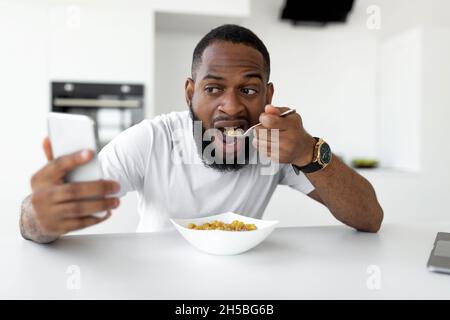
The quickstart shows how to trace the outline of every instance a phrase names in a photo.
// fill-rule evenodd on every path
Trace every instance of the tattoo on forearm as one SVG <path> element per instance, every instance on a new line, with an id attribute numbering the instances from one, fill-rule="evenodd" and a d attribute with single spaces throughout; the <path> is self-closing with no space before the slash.
<path id="1" fill-rule="evenodd" d="M 43 234 L 39 227 L 34 219 L 33 214 L 34 209 L 31 203 L 31 194 L 23 200 L 21 207 L 21 213 L 19 221 L 20 231 L 23 238 L 34 241 L 40 243 L 49 243 L 55 241 L 58 237 Z"/>

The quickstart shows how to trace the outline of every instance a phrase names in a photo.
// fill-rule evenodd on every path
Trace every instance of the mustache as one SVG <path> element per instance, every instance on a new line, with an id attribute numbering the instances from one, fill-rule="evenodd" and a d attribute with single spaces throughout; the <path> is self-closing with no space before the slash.
<path id="1" fill-rule="evenodd" d="M 214 127 L 216 124 L 217 123 L 224 122 L 231 123 L 235 123 L 236 125 L 247 126 L 249 125 L 250 121 L 245 117 L 239 116 L 241 117 L 231 117 L 227 115 L 220 115 L 213 117 L 211 123 Z"/>
<path id="2" fill-rule="evenodd" d="M 244 122 L 245 121 L 248 125 L 250 122 L 250 120 L 246 117 L 242 116 L 236 117 L 231 117 L 225 114 L 219 114 L 221 115 L 217 115 L 211 119 L 211 123 L 213 124 L 219 121 L 240 121 Z M 192 102 L 190 102 L 189 105 L 189 109 L 192 120 L 197 121 L 201 121 L 197 115 L 194 111 L 192 106 Z"/>
<path id="3" fill-rule="evenodd" d="M 212 121 L 213 123 L 219 121 L 236 121 L 238 120 L 243 121 L 247 121 L 248 123 L 248 119 L 245 117 L 232 117 L 225 115 L 220 115 L 213 117 Z"/>

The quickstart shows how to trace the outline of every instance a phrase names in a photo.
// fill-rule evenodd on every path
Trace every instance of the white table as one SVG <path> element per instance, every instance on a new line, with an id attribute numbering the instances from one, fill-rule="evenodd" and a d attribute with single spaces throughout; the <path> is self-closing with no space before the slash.
<path id="1" fill-rule="evenodd" d="M 201 253 L 189 245 L 176 231 L 159 233 L 67 236 L 50 245 L 40 245 L 18 238 L 1 240 L 2 258 L 0 268 L 0 298 L 72 298 L 183 299 L 319 299 L 339 298 L 346 299 L 425 298 L 450 299 L 450 275 L 437 274 L 427 271 L 426 264 L 437 231 L 450 231 L 450 225 L 384 225 L 379 234 L 358 233 L 344 226 L 282 228 L 275 230 L 260 246 L 246 253 L 235 256 L 214 256 Z M 66 274 L 70 265 L 76 265 L 74 274 Z M 371 286 L 366 285 L 369 277 L 373 280 Z M 80 278 L 76 276 L 76 270 L 80 270 Z M 381 277 L 376 278 L 378 269 Z"/>

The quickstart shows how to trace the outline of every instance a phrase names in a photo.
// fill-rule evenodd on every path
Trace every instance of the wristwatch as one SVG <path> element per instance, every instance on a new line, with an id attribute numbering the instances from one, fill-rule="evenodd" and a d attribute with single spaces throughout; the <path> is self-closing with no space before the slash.
<path id="1" fill-rule="evenodd" d="M 304 173 L 310 173 L 318 171 L 326 167 L 330 163 L 332 156 L 331 148 L 322 138 L 314 137 L 316 141 L 316 144 L 314 149 L 313 158 L 312 162 L 307 165 L 300 167 L 293 164 L 292 165 L 295 172 L 298 175 L 300 171 Z"/>

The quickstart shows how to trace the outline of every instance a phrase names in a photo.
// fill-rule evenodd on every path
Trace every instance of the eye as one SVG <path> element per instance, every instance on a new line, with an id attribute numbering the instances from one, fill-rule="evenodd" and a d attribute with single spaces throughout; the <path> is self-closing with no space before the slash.
<path id="1" fill-rule="evenodd" d="M 212 86 L 209 86 L 205 88 L 205 92 L 207 92 L 209 94 L 214 94 L 220 92 L 221 90 L 220 88 Z"/>
<path id="2" fill-rule="evenodd" d="M 257 93 L 258 92 L 254 89 L 248 88 L 242 88 L 241 91 L 243 93 L 246 95 L 253 95 Z"/>

